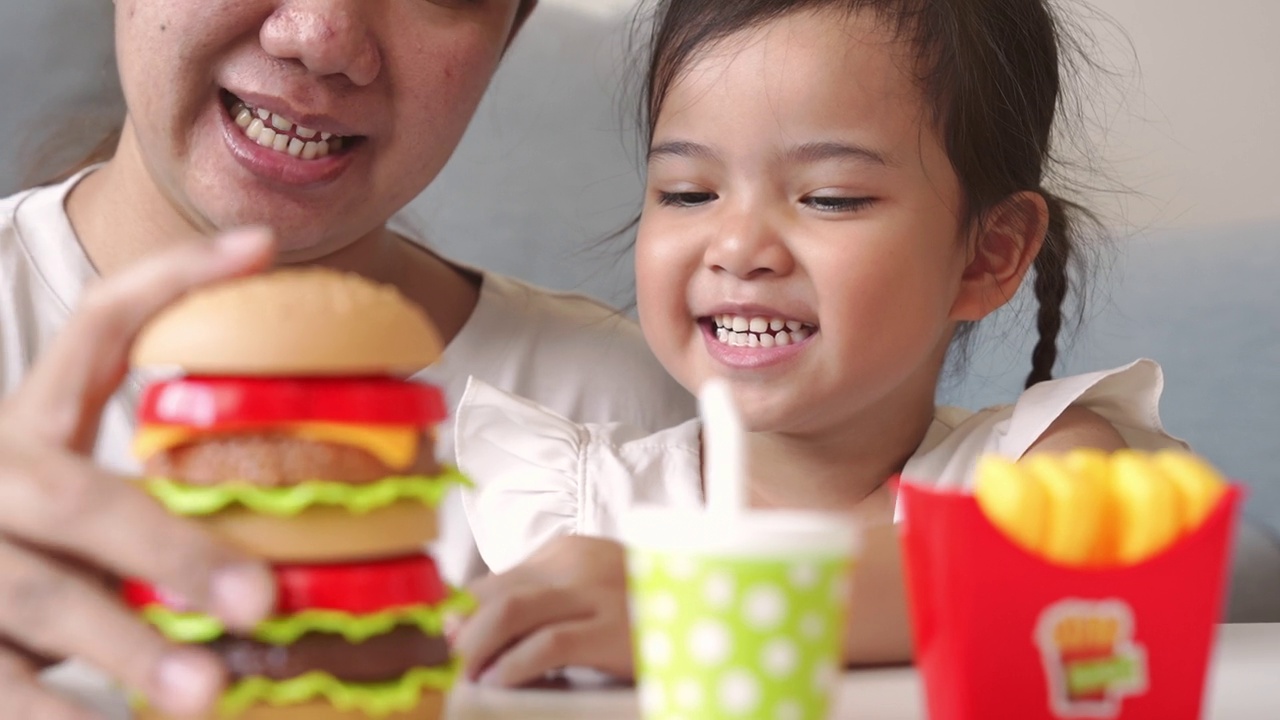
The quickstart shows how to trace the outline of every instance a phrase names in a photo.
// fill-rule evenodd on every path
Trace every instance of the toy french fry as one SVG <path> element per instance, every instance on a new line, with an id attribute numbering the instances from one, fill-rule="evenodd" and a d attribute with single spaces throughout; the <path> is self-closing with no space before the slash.
<path id="1" fill-rule="evenodd" d="M 1022 469 L 1012 462 L 996 456 L 985 456 L 980 461 L 978 471 L 979 482 L 975 489 L 976 500 L 987 517 L 1016 543 L 1030 552 L 1039 553 L 1044 543 L 1046 523 L 1049 510 L 1049 497 L 1043 486 L 1035 482 L 1029 482 Z"/>
<path id="2" fill-rule="evenodd" d="M 1099 548 L 1104 535 L 1104 525 L 1108 519 L 1104 515 L 1108 493 L 1106 475 L 1077 474 L 1057 456 L 1039 455 L 1023 461 L 1021 466 L 1028 476 L 1022 483 L 1030 485 L 1038 482 L 1043 487 L 1048 500 L 1045 526 L 1040 553 L 1050 560 L 1070 565 L 1085 565 L 1100 554 Z"/>
<path id="3" fill-rule="evenodd" d="M 1118 541 L 1115 558 L 1122 564 L 1133 564 L 1152 556 L 1170 545 L 1177 537 L 1183 525 L 1180 514 L 1180 499 L 1172 484 L 1153 472 L 1147 456 L 1131 451 L 1118 451 L 1112 457 L 1112 486 L 1116 503 L 1118 526 Z"/>
<path id="4" fill-rule="evenodd" d="M 1172 482 L 1180 496 L 1183 523 L 1181 532 L 1189 532 L 1200 526 L 1225 493 L 1226 485 L 1221 475 L 1205 461 L 1190 453 L 1167 451 L 1153 455 L 1153 465 Z"/>
<path id="5" fill-rule="evenodd" d="M 1116 503 L 1110 490 L 1111 482 L 1110 455 L 1104 451 L 1089 449 L 1080 449 L 1064 455 L 1062 460 L 1075 477 L 1091 478 L 1101 491 L 1096 512 L 1100 519 L 1099 534 L 1086 560 L 1088 565 L 1098 567 L 1115 564 L 1115 550 L 1118 539 L 1118 525 L 1116 515 Z"/>

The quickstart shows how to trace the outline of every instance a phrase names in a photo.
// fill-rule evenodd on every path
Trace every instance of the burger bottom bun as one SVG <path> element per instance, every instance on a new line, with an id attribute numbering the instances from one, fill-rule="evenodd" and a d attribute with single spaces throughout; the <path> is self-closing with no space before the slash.
<path id="1" fill-rule="evenodd" d="M 414 500 L 404 500 L 360 515 L 336 506 L 314 506 L 293 517 L 282 517 L 257 513 L 242 507 L 235 507 L 200 519 L 201 523 L 218 536 L 253 555 L 275 563 L 299 563 L 340 562 L 396 556 L 417 552 L 439 536 L 437 510 Z"/>
<path id="2" fill-rule="evenodd" d="M 233 720 L 439 720 L 444 714 L 445 696 L 437 691 L 424 693 L 418 706 L 409 710 L 375 718 L 358 711 L 342 711 L 325 702 L 314 702 L 284 706 L 255 705 L 236 716 Z M 215 713 L 199 718 L 179 718 L 163 714 L 149 708 L 141 708 L 135 712 L 135 720 L 229 720 Z"/>

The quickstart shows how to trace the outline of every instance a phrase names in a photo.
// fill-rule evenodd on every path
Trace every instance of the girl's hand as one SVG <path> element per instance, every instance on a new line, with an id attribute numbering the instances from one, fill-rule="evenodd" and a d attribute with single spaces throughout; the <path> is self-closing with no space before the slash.
<path id="1" fill-rule="evenodd" d="M 540 680 L 547 672 L 568 666 L 591 667 L 621 678 L 632 678 L 633 664 L 628 611 L 624 548 L 618 542 L 576 535 L 553 539 L 525 563 L 508 573 L 486 577 L 469 588 L 479 602 L 479 609 L 466 620 L 455 637 L 454 647 L 463 660 L 466 676 L 487 685 L 512 687 Z"/>
<path id="2" fill-rule="evenodd" d="M 212 612 L 235 628 L 252 627 L 274 604 L 274 586 L 266 567 L 214 541 L 197 527 L 167 514 L 159 505 L 121 479 L 100 469 L 90 461 L 101 411 L 123 377 L 132 340 L 151 315 L 196 286 L 262 269 L 270 262 L 273 246 L 264 232 L 231 235 L 215 243 L 193 243 L 155 257 L 90 289 L 67 325 L 14 393 L 0 402 L 0 717 L 45 720 L 93 717 L 88 712 L 42 687 L 37 671 L 51 662 L 75 656 L 111 672 L 117 680 L 143 693 L 158 709 L 173 715 L 198 714 L 211 707 L 222 687 L 222 669 L 207 651 L 172 646 L 111 596 L 112 577 L 136 576 L 181 595 L 196 609 Z"/>

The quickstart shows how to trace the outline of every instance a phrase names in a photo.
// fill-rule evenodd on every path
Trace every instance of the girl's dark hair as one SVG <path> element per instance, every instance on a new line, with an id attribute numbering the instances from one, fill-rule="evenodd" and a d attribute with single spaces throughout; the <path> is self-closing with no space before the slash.
<path id="1" fill-rule="evenodd" d="M 1056 117 L 1064 101 L 1061 48 L 1067 36 L 1047 0 L 658 0 L 652 12 L 648 70 L 643 80 L 641 115 L 646 147 L 650 144 L 657 116 L 669 92 L 695 54 L 709 45 L 793 12 L 833 8 L 875 13 L 916 49 L 918 80 L 963 191 L 962 227 L 972 227 L 1012 195 L 1026 190 L 1040 194 L 1048 204 L 1049 220 L 1043 247 L 1034 262 L 1034 293 L 1038 304 L 1037 335 L 1027 387 L 1051 378 L 1056 363 L 1066 301 L 1073 290 L 1078 297 L 1076 322 L 1083 316 L 1083 287 L 1077 287 L 1069 270 L 1075 265 L 1086 271 L 1080 238 L 1083 225 L 1099 231 L 1102 225 L 1088 210 L 1048 191 L 1045 186 L 1055 161 L 1051 153 Z M 957 338 L 965 345 L 974 327 L 970 322 L 959 328 Z"/>

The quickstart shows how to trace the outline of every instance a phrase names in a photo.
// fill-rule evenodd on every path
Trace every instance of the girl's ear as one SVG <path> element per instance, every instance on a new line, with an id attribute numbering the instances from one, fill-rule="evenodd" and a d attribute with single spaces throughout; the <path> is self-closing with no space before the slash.
<path id="1" fill-rule="evenodd" d="M 1024 191 L 1008 197 L 989 212 L 977 229 L 970 245 L 967 264 L 951 314 L 953 321 L 979 321 L 1008 302 L 1016 292 L 1043 245 L 1049 222 L 1049 209 L 1046 199 L 1038 192 Z"/>

